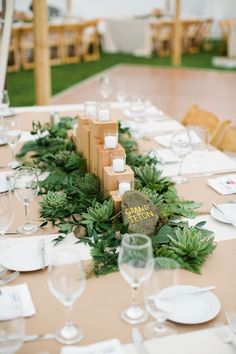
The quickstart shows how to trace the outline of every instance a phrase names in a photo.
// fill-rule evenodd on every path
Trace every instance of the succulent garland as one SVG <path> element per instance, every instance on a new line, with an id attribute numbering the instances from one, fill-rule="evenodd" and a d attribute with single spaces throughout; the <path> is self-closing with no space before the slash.
<path id="1" fill-rule="evenodd" d="M 50 222 L 59 229 L 59 235 L 55 243 L 62 241 L 68 233 L 73 231 L 79 242 L 90 245 L 93 262 L 93 270 L 96 275 L 105 274 L 117 270 L 117 250 L 123 234 L 127 231 L 127 226 L 122 223 L 121 213 L 114 213 L 112 200 L 107 198 L 101 193 L 99 181 L 97 177 L 86 172 L 86 162 L 68 136 L 67 131 L 73 127 L 76 118 L 63 117 L 57 125 L 47 124 L 43 126 L 39 123 L 33 123 L 32 134 L 37 135 L 37 139 L 24 144 L 18 156 L 24 164 L 31 164 L 43 171 L 49 171 L 49 175 L 44 181 L 40 182 L 41 192 L 44 196 L 40 204 L 40 215 L 43 220 L 41 227 Z M 162 176 L 160 171 L 156 169 L 157 161 L 152 157 L 139 154 L 137 144 L 132 138 L 128 129 L 119 127 L 119 141 L 126 150 L 127 163 L 135 172 L 135 189 L 140 190 L 155 204 L 159 211 L 159 217 L 155 232 L 151 237 L 155 256 L 164 256 L 172 258 L 178 261 L 182 268 L 198 273 L 209 254 L 213 252 L 216 246 L 212 232 L 204 228 L 204 221 L 190 227 L 187 221 L 180 221 L 180 217 L 195 218 L 195 209 L 201 205 L 193 201 L 189 201 L 179 198 L 172 182 L 167 178 Z"/>

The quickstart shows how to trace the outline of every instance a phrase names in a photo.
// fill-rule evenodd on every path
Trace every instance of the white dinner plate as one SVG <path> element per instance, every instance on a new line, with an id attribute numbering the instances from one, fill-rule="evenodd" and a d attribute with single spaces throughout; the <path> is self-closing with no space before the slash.
<path id="1" fill-rule="evenodd" d="M 33 271 L 41 269 L 44 267 L 44 261 L 41 253 L 40 252 L 40 243 L 41 237 L 37 240 L 28 240 L 23 238 L 15 241 L 13 245 L 1 251 L 1 265 L 11 270 L 16 270 L 22 272 Z"/>
<path id="2" fill-rule="evenodd" d="M 236 203 L 225 203 L 223 204 L 218 204 L 220 208 L 223 212 L 228 218 L 228 220 L 225 219 L 224 215 L 218 210 L 214 207 L 211 208 L 210 213 L 213 218 L 217 220 L 222 222 L 231 224 L 231 222 L 229 220 L 235 220 L 236 223 Z"/>
<path id="3" fill-rule="evenodd" d="M 171 298 L 168 299 L 168 303 L 170 300 L 171 307 L 170 316 L 169 314 L 168 319 L 174 322 L 184 324 L 197 324 L 204 323 L 211 320 L 216 317 L 219 312 L 221 307 L 219 299 L 210 291 L 194 294 L 185 294 L 189 291 L 200 288 L 199 287 L 186 285 L 180 285 L 167 288 L 162 293 L 166 295 L 171 295 Z M 176 296 L 172 296 L 172 294 L 179 294 Z M 181 295 L 183 293 L 186 295 Z"/>

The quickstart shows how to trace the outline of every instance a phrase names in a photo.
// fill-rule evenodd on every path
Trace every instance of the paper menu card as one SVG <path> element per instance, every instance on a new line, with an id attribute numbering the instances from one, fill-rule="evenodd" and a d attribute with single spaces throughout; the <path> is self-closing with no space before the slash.
<path id="1" fill-rule="evenodd" d="M 236 193 L 236 176 L 235 174 L 233 175 L 229 175 L 207 180 L 208 185 L 222 195 L 228 195 Z"/>
<path id="2" fill-rule="evenodd" d="M 97 354 L 95 353 L 102 354 L 125 354 L 125 353 L 121 344 L 119 340 L 117 339 L 112 339 L 105 341 L 96 343 L 91 345 L 85 346 L 70 346 L 62 347 L 60 354 Z"/>
<path id="3" fill-rule="evenodd" d="M 25 284 L 21 284 L 13 286 L 4 286 L 0 288 L 0 320 L 7 320 L 19 317 L 18 316 L 29 317 L 35 314 L 36 312 L 28 286 L 24 283 Z"/>

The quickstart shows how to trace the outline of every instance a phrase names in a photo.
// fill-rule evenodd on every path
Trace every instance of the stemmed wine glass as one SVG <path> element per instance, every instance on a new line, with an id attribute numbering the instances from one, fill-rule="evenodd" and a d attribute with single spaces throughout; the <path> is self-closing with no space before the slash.
<path id="1" fill-rule="evenodd" d="M 2 90 L 4 91 L 0 91 L 0 144 L 6 144 L 6 135 L 4 117 L 4 112 L 9 106 L 9 98 L 8 91 L 6 90 Z"/>
<path id="2" fill-rule="evenodd" d="M 187 177 L 182 175 L 182 168 L 183 160 L 187 155 L 190 151 L 191 147 L 191 141 L 188 130 L 182 130 L 180 131 L 175 133 L 172 137 L 171 143 L 171 147 L 174 153 L 180 158 L 178 174 L 179 175 L 172 177 L 172 181 L 178 184 L 186 183 L 189 179 Z"/>
<path id="3" fill-rule="evenodd" d="M 99 80 L 99 91 L 101 95 L 104 99 L 107 99 L 111 94 L 113 90 L 113 87 L 111 79 L 110 80 L 109 76 L 102 76 Z"/>
<path id="4" fill-rule="evenodd" d="M 60 342 L 66 344 L 72 344 L 81 340 L 84 336 L 83 330 L 71 322 L 70 318 L 72 307 L 75 302 L 81 295 L 85 287 L 85 275 L 78 251 L 75 246 L 74 248 L 70 248 L 60 247 L 53 252 L 51 265 L 50 263 L 49 267 L 48 280 L 49 288 L 52 293 L 68 310 L 68 314 L 66 322 L 63 326 L 56 331 L 56 339 Z"/>
<path id="5" fill-rule="evenodd" d="M 6 131 L 6 136 L 7 142 L 11 149 L 12 153 L 12 161 L 6 166 L 13 168 L 15 168 L 19 166 L 19 164 L 17 160 L 15 158 L 15 153 L 16 147 L 21 135 L 20 123 L 19 118 L 7 118 L 5 123 Z"/>
<path id="6" fill-rule="evenodd" d="M 13 221 L 14 216 L 14 212 L 12 200 L 12 196 L 11 191 L 4 191 L 0 192 L 0 250 L 5 248 L 11 245 L 13 243 L 8 239 L 7 239 L 5 234 L 11 225 Z M 2 268 L 0 264 L 0 271 L 1 269 Z"/>
<path id="7" fill-rule="evenodd" d="M 25 224 L 18 227 L 17 230 L 20 234 L 30 234 L 35 233 L 38 229 L 38 227 L 30 222 L 29 211 L 29 207 L 32 202 L 36 197 L 38 193 L 39 188 L 38 183 L 38 179 L 37 174 L 34 168 L 30 167 L 22 167 L 17 169 L 14 180 L 14 186 L 15 194 L 18 200 L 24 205 L 25 211 Z"/>
<path id="8" fill-rule="evenodd" d="M 172 311 L 172 303 L 173 298 L 177 293 L 175 285 L 177 284 L 178 273 L 179 265 L 175 260 L 169 258 L 163 257 L 158 257 L 152 260 L 152 265 L 154 262 L 154 269 L 149 280 L 145 284 L 144 294 L 144 299 L 147 310 L 152 317 L 154 317 L 155 321 L 148 323 L 145 327 L 145 335 L 148 340 L 154 337 L 161 337 L 177 333 L 173 325 L 166 325 L 165 323 L 168 317 Z"/>
<path id="9" fill-rule="evenodd" d="M 136 295 L 137 291 L 142 283 L 146 281 L 150 277 L 152 270 L 152 265 L 151 261 L 152 257 L 152 247 L 151 240 L 148 236 L 140 234 L 124 234 L 121 244 L 121 247 L 118 258 L 118 264 L 120 272 L 124 279 L 131 285 L 133 292 L 131 305 L 123 310 L 121 314 L 122 319 L 129 323 L 134 324 L 144 322 L 148 318 L 148 314 L 143 306 L 137 303 Z"/>

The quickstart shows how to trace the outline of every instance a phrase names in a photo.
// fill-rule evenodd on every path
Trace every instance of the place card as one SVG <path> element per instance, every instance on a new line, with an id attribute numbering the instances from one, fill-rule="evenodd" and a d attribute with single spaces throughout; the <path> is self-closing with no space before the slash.
<path id="1" fill-rule="evenodd" d="M 20 316 L 29 317 L 37 313 L 36 312 L 31 296 L 28 286 L 24 283 L 19 285 L 11 286 L 5 286 L 0 288 L 0 320 L 7 320 L 19 317 Z"/>
<path id="2" fill-rule="evenodd" d="M 212 179 L 208 179 L 207 181 L 208 185 L 222 195 L 228 195 L 236 193 L 236 175 L 226 175 L 228 176 L 224 176 Z"/>

